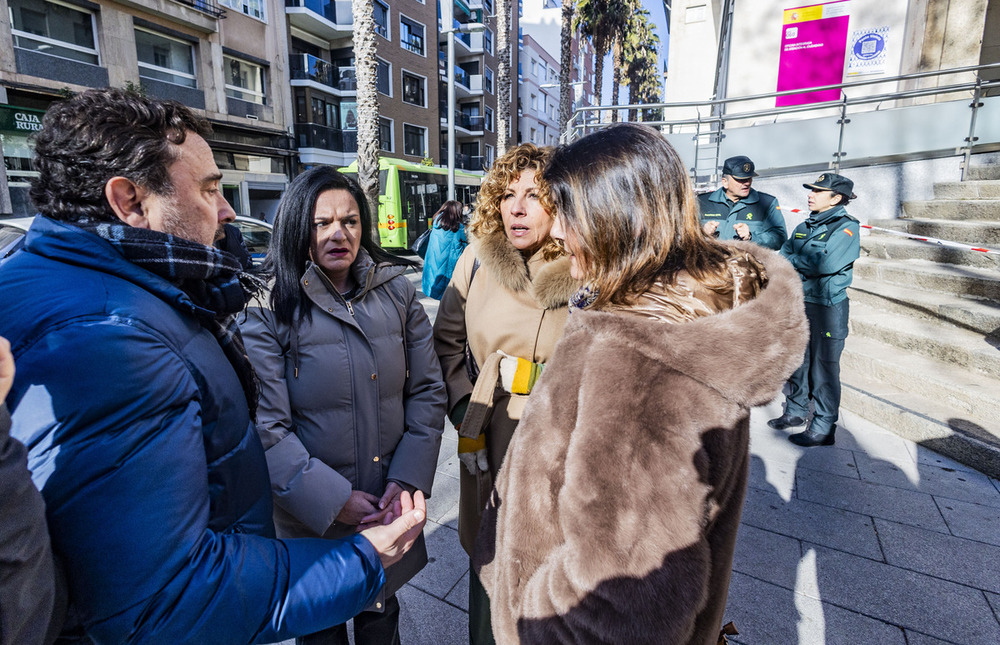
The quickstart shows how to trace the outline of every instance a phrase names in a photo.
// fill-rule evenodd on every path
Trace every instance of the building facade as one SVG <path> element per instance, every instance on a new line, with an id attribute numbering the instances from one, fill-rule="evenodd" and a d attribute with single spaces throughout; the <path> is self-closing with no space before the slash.
<path id="1" fill-rule="evenodd" d="M 100 0 L 0 0 L 0 10 L 12 18 L 0 24 L 0 124 L 13 215 L 33 214 L 27 198 L 28 182 L 32 174 L 27 134 L 40 128 L 40 117 L 51 102 L 70 93 L 103 86 L 130 87 L 158 98 L 173 99 L 192 107 L 209 119 L 215 131 L 209 140 L 222 173 L 225 194 L 239 214 L 270 219 L 287 184 L 295 155 L 286 125 L 290 118 L 284 9 L 279 4 L 265 0 L 191 0 L 145 0 L 139 2 Z"/>
<path id="2" fill-rule="evenodd" d="M 447 52 L 448 28 L 457 29 L 463 25 L 482 23 L 485 29 L 472 33 L 454 32 L 455 66 L 453 73 L 455 84 L 454 125 L 455 131 L 455 168 L 477 172 L 489 167 L 495 158 L 497 145 L 497 118 L 499 100 L 497 78 L 501 61 L 497 55 L 498 43 L 494 0 L 453 0 L 453 20 L 450 26 L 439 23 L 439 129 L 441 133 L 439 158 L 442 165 L 447 165 L 448 107 L 447 103 L 448 63 Z M 519 55 L 512 36 L 517 33 L 519 16 L 511 5 L 509 40 L 511 44 L 511 70 L 516 67 Z M 516 105 L 519 88 L 512 72 L 510 104 Z"/>
<path id="3" fill-rule="evenodd" d="M 348 166 L 357 156 L 357 111 L 353 40 L 353 17 L 350 0 L 287 0 L 285 10 L 288 16 L 291 84 L 294 107 L 294 130 L 301 168 L 322 164 Z M 409 0 L 373 0 L 377 47 L 377 87 L 379 102 L 379 128 L 381 153 L 387 156 L 416 162 L 435 157 L 439 149 L 437 61 L 437 7 L 433 1 Z"/>
<path id="4" fill-rule="evenodd" d="M 521 95 L 518 107 L 518 142 L 530 142 L 539 145 L 557 145 L 560 131 L 558 120 L 559 102 L 559 85 L 560 67 L 554 57 L 550 54 L 530 35 L 524 33 L 520 40 L 519 48 L 522 54 L 518 73 Z"/>

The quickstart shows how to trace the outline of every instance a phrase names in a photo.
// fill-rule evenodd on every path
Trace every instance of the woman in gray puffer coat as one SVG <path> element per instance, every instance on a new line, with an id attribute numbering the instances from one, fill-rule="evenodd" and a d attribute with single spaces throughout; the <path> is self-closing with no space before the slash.
<path id="1" fill-rule="evenodd" d="M 317 167 L 299 176 L 290 186 L 279 207 L 274 237 L 265 267 L 274 277 L 268 303 L 249 307 L 242 328 L 248 354 L 262 382 L 258 422 L 272 484 L 275 526 L 280 537 L 341 537 L 386 520 L 402 490 L 431 492 L 445 414 L 446 393 L 428 319 L 404 273 L 408 262 L 381 251 L 369 238 L 371 214 L 358 183 L 329 167 Z M 398 643 L 398 604 L 393 593 L 427 563 L 426 549 L 421 538 L 404 559 L 386 571 L 387 583 L 377 602 L 354 619 L 356 645 Z M 346 625 L 340 625 L 298 640 L 305 644 L 348 643 Z"/>

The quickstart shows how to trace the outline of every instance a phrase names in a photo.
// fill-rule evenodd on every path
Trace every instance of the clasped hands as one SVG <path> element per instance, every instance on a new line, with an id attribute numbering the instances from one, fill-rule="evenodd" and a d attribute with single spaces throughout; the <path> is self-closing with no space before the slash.
<path id="1" fill-rule="evenodd" d="M 352 490 L 349 498 L 336 518 L 336 522 L 343 524 L 355 525 L 358 532 L 377 526 L 389 523 L 393 514 L 394 506 L 400 503 L 401 495 L 404 491 L 403 487 L 395 481 L 389 481 L 381 498 L 361 490 Z M 398 512 L 394 515 L 398 518 Z"/>

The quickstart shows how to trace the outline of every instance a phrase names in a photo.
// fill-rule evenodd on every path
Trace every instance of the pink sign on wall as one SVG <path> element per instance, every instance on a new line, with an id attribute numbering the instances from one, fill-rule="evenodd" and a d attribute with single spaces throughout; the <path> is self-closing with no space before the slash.
<path id="1" fill-rule="evenodd" d="M 838 1 L 784 10 L 777 91 L 805 89 L 841 83 L 843 79 L 848 30 L 850 17 L 848 12 L 849 0 Z M 776 106 L 780 107 L 838 100 L 841 92 L 835 89 L 793 94 L 776 98 Z"/>

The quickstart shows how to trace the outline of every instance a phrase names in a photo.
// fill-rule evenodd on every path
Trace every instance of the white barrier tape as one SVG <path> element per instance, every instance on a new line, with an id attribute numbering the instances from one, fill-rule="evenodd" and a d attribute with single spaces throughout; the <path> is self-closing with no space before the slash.
<path id="1" fill-rule="evenodd" d="M 881 231 L 896 236 L 948 247 L 991 254 L 1000 254 L 1000 250 L 974 246 L 956 242 L 929 237 L 912 234 L 894 230 L 862 224 L 859 226 L 864 229 Z M 799 209 L 790 209 L 790 212 L 796 213 L 805 212 Z"/>

